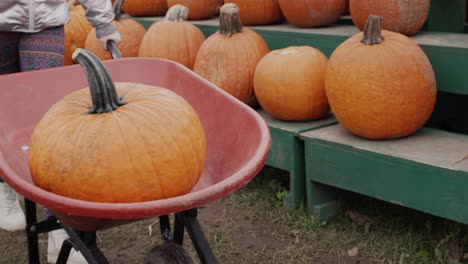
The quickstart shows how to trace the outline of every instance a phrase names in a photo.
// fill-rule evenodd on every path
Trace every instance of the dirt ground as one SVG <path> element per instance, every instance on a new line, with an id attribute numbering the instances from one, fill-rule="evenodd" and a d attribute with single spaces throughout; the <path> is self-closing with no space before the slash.
<path id="1" fill-rule="evenodd" d="M 468 230 L 467 226 L 390 204 L 348 193 L 343 199 L 343 214 L 328 222 L 318 222 L 308 216 L 304 209 L 290 210 L 283 206 L 281 199 L 287 187 L 288 176 L 276 170 L 267 168 L 245 187 L 224 198 L 207 204 L 199 209 L 199 219 L 215 255 L 220 263 L 225 264 L 283 263 L 300 264 L 328 264 L 341 263 L 345 264 L 392 263 L 426 263 L 445 264 L 468 263 Z M 161 243 L 158 218 L 153 218 L 98 232 L 98 245 L 112 264 L 143 264 L 150 249 Z M 24 232 L 6 232 L 0 230 L 0 264 L 17 264 L 27 263 L 27 246 Z M 47 234 L 40 234 L 41 263 L 46 263 Z M 197 255 L 186 233 L 184 246 L 197 261 Z M 42 207 L 37 210 L 42 213 Z"/>
<path id="2" fill-rule="evenodd" d="M 260 219 L 252 223 L 241 214 L 234 206 L 223 200 L 217 200 L 200 208 L 198 218 L 205 232 L 208 236 L 216 256 L 221 263 L 284 263 L 275 260 L 275 252 L 300 247 L 300 241 L 289 233 L 283 226 L 272 223 L 266 219 Z M 149 249 L 149 241 L 155 241 L 157 245 L 160 240 L 152 236 L 159 236 L 159 228 L 157 220 L 146 221 L 136 224 L 132 238 L 127 236 L 128 242 L 116 247 L 105 241 L 114 241 L 116 237 L 123 234 L 117 229 L 104 231 L 100 236 L 102 240 L 102 249 L 111 262 L 117 264 L 134 263 L 134 253 L 139 251 L 140 261 Z M 363 264 L 374 263 L 362 257 L 349 258 L 325 254 L 321 254 L 308 262 L 301 260 L 297 263 L 323 264 L 328 263 L 337 263 L 350 264 L 359 263 Z M 196 259 L 196 254 L 190 243 L 189 237 L 186 233 L 185 244 L 190 250 L 192 256 Z M 255 262 L 248 257 L 242 256 L 248 252 L 256 252 Z M 152 225 L 152 235 L 150 236 L 148 226 Z M 222 245 L 226 243 L 230 245 Z"/>

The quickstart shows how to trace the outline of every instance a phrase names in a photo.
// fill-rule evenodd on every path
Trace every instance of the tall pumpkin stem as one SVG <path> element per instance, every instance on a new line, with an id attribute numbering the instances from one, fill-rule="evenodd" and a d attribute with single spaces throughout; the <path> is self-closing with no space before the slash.
<path id="1" fill-rule="evenodd" d="M 224 4 L 220 9 L 220 33 L 225 35 L 229 37 L 237 33 L 242 32 L 242 28 L 243 28 L 241 21 L 239 12 L 239 8 L 236 4 L 230 3 L 226 4 Z"/>
<path id="2" fill-rule="evenodd" d="M 88 80 L 93 105 L 88 113 L 91 114 L 100 114 L 113 111 L 126 103 L 119 100 L 114 83 L 109 73 L 97 56 L 90 52 L 84 49 L 79 48 L 73 53 L 72 58 L 80 64 L 84 70 Z"/>
<path id="3" fill-rule="evenodd" d="M 382 18 L 379 16 L 374 15 L 370 15 L 365 25 L 363 38 L 361 42 L 367 45 L 372 45 L 381 44 L 384 38 L 383 37 L 381 33 L 381 22 Z"/>
<path id="4" fill-rule="evenodd" d="M 165 18 L 166 21 L 186 21 L 188 17 L 189 11 L 189 10 L 187 7 L 180 4 L 177 4 L 168 9 Z"/>
<path id="5" fill-rule="evenodd" d="M 113 9 L 115 16 L 114 20 L 117 21 L 119 21 L 121 17 L 122 11 L 122 7 L 124 3 L 124 0 L 116 0 L 114 3 Z"/>

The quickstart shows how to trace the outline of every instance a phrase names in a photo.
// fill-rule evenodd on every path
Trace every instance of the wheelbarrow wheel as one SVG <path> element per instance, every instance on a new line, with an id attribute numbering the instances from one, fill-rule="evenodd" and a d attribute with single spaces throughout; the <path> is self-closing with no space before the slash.
<path id="1" fill-rule="evenodd" d="M 151 249 L 146 259 L 145 264 L 195 264 L 194 260 L 188 252 L 181 246 L 173 242 L 164 242 L 164 243 L 155 247 Z"/>

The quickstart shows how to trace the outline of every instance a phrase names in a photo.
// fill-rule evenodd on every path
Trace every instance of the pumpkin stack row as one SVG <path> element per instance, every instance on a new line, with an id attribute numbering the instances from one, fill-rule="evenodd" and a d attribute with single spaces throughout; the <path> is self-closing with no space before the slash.
<path id="1" fill-rule="evenodd" d="M 223 4 L 223 0 L 127 0 L 124 4 L 122 9 L 126 14 L 137 17 L 140 16 L 160 16 L 165 15 L 168 9 L 169 8 L 175 5 L 180 4 L 185 6 L 191 10 L 188 18 L 193 20 L 206 19 L 212 17 L 216 15 L 220 6 Z M 112 0 L 112 4 L 116 1 Z"/>
<path id="2" fill-rule="evenodd" d="M 133 44 L 132 53 L 126 53 L 125 40 L 119 45 L 124 57 L 156 57 L 176 61 L 193 70 L 201 76 L 250 106 L 255 106 L 259 103 L 269 114 L 278 119 L 293 121 L 302 121 L 318 119 L 329 113 L 331 109 L 336 118 L 346 129 L 359 136 L 377 139 L 402 137 L 411 134 L 423 125 L 429 118 L 434 108 L 436 93 L 434 72 L 425 54 L 414 41 L 401 34 L 381 29 L 385 27 L 385 22 L 375 16 L 369 16 L 364 32 L 352 37 L 337 48 L 328 61 L 327 57 L 318 50 L 311 47 L 290 47 L 282 50 L 270 51 L 264 40 L 255 32 L 242 26 L 242 7 L 232 3 L 226 3 L 220 9 L 220 30 L 206 39 L 203 33 L 194 25 L 185 21 L 190 17 L 191 9 L 179 4 L 170 7 L 164 20 L 154 23 L 145 34 L 143 29 L 140 36 L 131 36 Z M 99 54 L 107 54 L 96 41 L 95 50 L 86 44 L 86 48 L 99 55 L 103 59 L 110 59 Z M 372 11 L 371 5 L 365 5 L 366 1 L 360 1 L 363 13 Z M 116 20 L 119 18 L 121 0 L 116 0 Z M 351 0 L 351 13 L 355 6 Z M 407 27 L 406 33 L 415 31 Z M 135 47 L 141 40 L 141 45 Z"/>
<path id="3" fill-rule="evenodd" d="M 379 0 L 375 1 L 367 0 L 299 0 L 295 1 L 281 0 L 262 0 L 258 1 L 244 0 L 225 0 L 224 3 L 234 3 L 239 7 L 241 20 L 243 25 L 257 25 L 277 23 L 283 21 L 285 17 L 291 23 L 300 27 L 318 27 L 334 23 L 348 10 L 348 1 L 353 21 L 361 31 L 369 15 L 374 14 L 383 17 L 382 28 L 388 30 L 401 33 L 409 36 L 418 32 L 427 19 L 429 11 L 429 0 L 417 0 L 413 1 L 397 0 Z M 122 34 L 122 43 L 119 47 L 122 51 L 124 57 L 132 57 L 139 56 L 139 46 L 145 32 L 144 27 L 129 19 L 120 20 L 120 15 L 122 11 L 133 16 L 161 15 L 166 13 L 169 7 L 181 4 L 189 9 L 186 19 L 205 19 L 216 15 L 223 0 L 135 0 L 117 1 L 112 2 L 121 2 L 115 9 L 116 14 L 115 25 Z M 71 55 L 76 48 L 86 48 L 99 55 L 100 59 L 110 59 L 109 55 L 100 47 L 91 26 L 85 18 L 84 9 L 80 6 L 73 6 L 74 0 L 70 0 L 70 8 L 71 22 L 65 25 L 65 65 L 72 64 Z M 159 57 L 163 55 L 157 54 L 145 47 L 142 52 L 143 56 Z M 182 62 L 185 66 L 192 67 L 189 62 Z M 200 36 L 193 39 L 199 40 Z"/>
<path id="4" fill-rule="evenodd" d="M 240 7 L 241 19 L 244 25 L 267 25 L 281 22 L 286 18 L 290 23 L 299 27 L 319 27 L 329 25 L 338 21 L 341 17 L 349 12 L 355 25 L 362 31 L 369 15 L 373 14 L 383 17 L 382 28 L 407 35 L 413 35 L 419 31 L 427 19 L 429 11 L 430 0 L 416 0 L 412 1 L 402 0 L 299 0 L 292 1 L 288 0 L 225 0 L 224 3 L 233 3 Z M 223 0 L 127 0 L 123 11 L 133 16 L 156 16 L 163 15 L 169 7 L 179 4 L 186 6 L 191 10 L 188 19 L 205 19 L 215 16 L 219 7 L 223 4 Z"/>
<path id="5" fill-rule="evenodd" d="M 329 113 L 330 108 L 336 118 L 343 127 L 355 135 L 370 139 L 391 139 L 407 136 L 415 132 L 427 122 L 431 115 L 435 105 L 437 92 L 435 75 L 429 60 L 424 52 L 413 40 L 402 34 L 381 29 L 381 20 L 380 16 L 370 15 L 363 31 L 353 36 L 341 44 L 332 54 L 329 60 L 319 51 L 311 47 L 292 47 L 271 52 L 263 58 L 257 66 L 254 78 L 254 90 L 261 106 L 275 118 L 292 121 L 302 121 L 318 119 Z"/>
<path id="6" fill-rule="evenodd" d="M 432 113 L 436 98 L 436 84 L 433 69 L 427 57 L 419 46 L 409 38 L 401 34 L 382 29 L 381 17 L 370 15 L 363 33 L 360 33 L 346 41 L 335 50 L 329 60 L 321 51 L 309 46 L 287 48 L 270 52 L 267 45 L 260 35 L 249 29 L 243 27 L 241 22 L 242 12 L 237 5 L 230 3 L 222 6 L 220 10 L 220 30 L 204 41 L 200 30 L 190 23 L 179 21 L 186 19 L 188 10 L 181 5 L 172 7 L 164 22 L 153 23 L 144 39 L 153 38 L 146 45 L 144 40 L 140 50 L 140 55 L 162 57 L 180 62 L 241 101 L 251 106 L 259 104 L 268 113 L 278 119 L 293 121 L 303 121 L 319 119 L 328 114 L 331 110 L 339 122 L 352 133 L 366 138 L 379 139 L 403 137 L 415 132 L 428 120 Z M 173 24 L 184 25 L 200 37 L 192 37 L 174 42 L 160 29 L 167 24 L 166 31 L 177 32 Z M 159 54 L 142 54 L 143 49 L 156 49 L 160 46 Z M 178 33 L 182 36 L 193 36 L 186 33 Z M 179 15 L 172 18 L 174 12 Z"/>

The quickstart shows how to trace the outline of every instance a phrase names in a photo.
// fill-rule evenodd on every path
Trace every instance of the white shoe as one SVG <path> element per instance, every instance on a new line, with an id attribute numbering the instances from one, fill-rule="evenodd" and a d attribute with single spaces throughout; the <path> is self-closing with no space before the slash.
<path id="1" fill-rule="evenodd" d="M 26 228 L 26 222 L 24 213 L 19 203 L 18 196 L 16 192 L 4 182 L 0 182 L 0 228 L 9 231 L 16 231 L 21 230 Z"/>
<path id="2" fill-rule="evenodd" d="M 70 238 L 64 229 L 60 229 L 49 232 L 48 236 L 48 240 L 47 259 L 48 263 L 56 263 L 58 256 L 64 240 Z M 85 259 L 81 253 L 72 248 L 68 259 L 67 264 L 86 264 L 88 263 Z"/>

